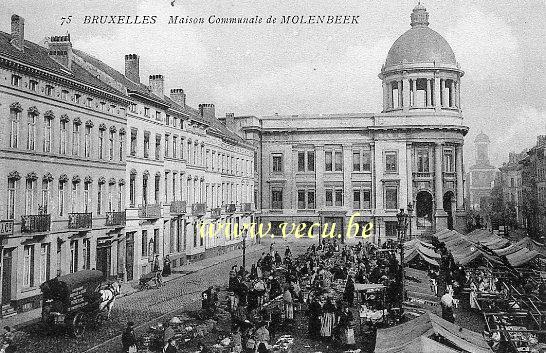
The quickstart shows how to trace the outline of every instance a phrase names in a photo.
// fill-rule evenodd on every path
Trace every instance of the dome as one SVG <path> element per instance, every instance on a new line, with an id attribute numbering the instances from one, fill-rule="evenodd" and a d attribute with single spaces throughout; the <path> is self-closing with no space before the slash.
<path id="1" fill-rule="evenodd" d="M 428 13 L 423 5 L 419 3 L 413 10 L 411 17 L 411 28 L 399 37 L 390 48 L 385 64 L 385 67 L 395 66 L 404 63 L 430 63 L 443 64 L 449 66 L 457 66 L 454 52 L 446 40 L 439 34 L 428 27 Z"/>

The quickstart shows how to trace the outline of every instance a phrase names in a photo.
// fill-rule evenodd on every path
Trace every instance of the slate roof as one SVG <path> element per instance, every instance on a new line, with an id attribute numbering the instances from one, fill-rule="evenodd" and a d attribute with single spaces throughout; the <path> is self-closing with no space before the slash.
<path id="1" fill-rule="evenodd" d="M 19 50 L 10 43 L 11 35 L 7 33 L 0 31 L 0 55 L 43 70 L 65 77 L 119 96 L 127 97 L 125 94 L 113 88 L 92 75 L 82 67 L 75 63 L 72 64 L 71 70 L 69 70 L 50 57 L 48 53 L 48 49 L 25 39 L 24 51 Z"/>

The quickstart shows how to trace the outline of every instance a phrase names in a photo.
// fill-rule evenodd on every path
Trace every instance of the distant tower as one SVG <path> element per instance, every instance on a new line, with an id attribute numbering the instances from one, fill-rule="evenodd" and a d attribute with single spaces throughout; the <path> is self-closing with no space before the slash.
<path id="1" fill-rule="evenodd" d="M 488 136 L 481 131 L 476 137 L 474 141 L 475 157 L 475 162 L 473 166 L 471 166 L 468 175 L 468 199 L 470 208 L 478 211 L 482 209 L 482 203 L 485 199 L 490 197 L 497 168 L 491 165 L 489 157 L 489 150 L 490 140 Z"/>

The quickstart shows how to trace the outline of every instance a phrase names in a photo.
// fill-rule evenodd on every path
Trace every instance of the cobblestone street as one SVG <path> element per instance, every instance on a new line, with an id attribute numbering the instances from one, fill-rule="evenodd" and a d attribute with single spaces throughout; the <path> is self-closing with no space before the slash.
<path id="1" fill-rule="evenodd" d="M 193 311 L 200 308 L 200 293 L 210 285 L 223 287 L 227 285 L 229 271 L 232 265 L 242 265 L 242 250 L 236 250 L 239 256 L 167 282 L 163 288 L 140 291 L 117 300 L 113 309 L 110 321 L 106 321 L 96 330 L 89 329 L 81 339 L 73 338 L 60 331 L 53 335 L 46 335 L 43 331 L 43 327 L 38 323 L 22 328 L 18 333 L 18 344 L 20 352 L 60 352 L 116 352 L 120 350 L 121 340 L 116 336 L 120 335 L 127 321 L 135 322 L 137 334 L 167 314 L 174 316 L 177 312 Z M 286 243 L 282 240 L 276 241 L 277 249 L 285 250 L 285 244 L 290 244 L 293 253 L 297 254 L 311 244 L 307 241 Z M 247 255 L 247 267 L 256 262 L 262 251 L 267 251 L 269 243 L 265 243 L 263 246 L 253 247 Z"/>

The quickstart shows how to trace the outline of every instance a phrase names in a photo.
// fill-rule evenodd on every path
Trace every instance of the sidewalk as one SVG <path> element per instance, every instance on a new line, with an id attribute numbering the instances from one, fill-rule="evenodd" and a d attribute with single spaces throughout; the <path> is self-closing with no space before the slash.
<path id="1" fill-rule="evenodd" d="M 242 258 L 242 249 L 238 249 L 231 252 L 217 256 L 205 259 L 189 264 L 183 266 L 174 271 L 172 275 L 163 279 L 164 284 L 183 277 L 192 273 L 197 272 L 222 263 L 238 258 Z M 8 326 L 17 329 L 39 321 L 41 316 L 41 308 L 37 308 L 5 319 L 0 319 L 0 327 Z M 118 299 L 139 292 L 138 285 L 139 279 L 129 282 L 121 283 L 121 293 Z M 264 245 L 256 244 L 248 247 L 246 251 L 247 255 L 259 251 L 263 251 L 267 247 Z"/>

